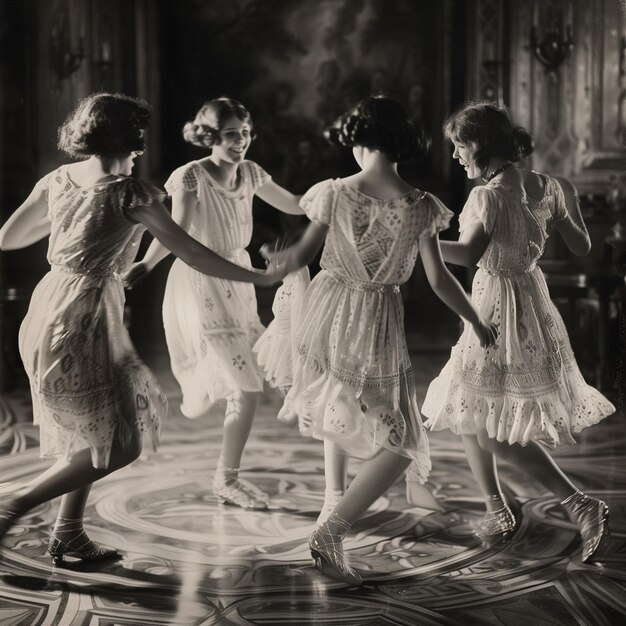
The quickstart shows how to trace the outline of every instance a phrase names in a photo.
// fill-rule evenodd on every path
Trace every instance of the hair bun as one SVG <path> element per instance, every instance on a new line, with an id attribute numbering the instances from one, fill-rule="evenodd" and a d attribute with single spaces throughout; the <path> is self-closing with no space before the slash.
<path id="1" fill-rule="evenodd" d="M 205 148 L 209 148 L 213 146 L 214 142 L 213 130 L 206 126 L 189 121 L 183 126 L 182 135 L 185 141 L 194 145 Z"/>
<path id="2" fill-rule="evenodd" d="M 431 143 L 425 132 L 411 124 L 404 108 L 397 101 L 385 96 L 372 96 L 365 99 L 336 120 L 334 124 L 325 131 L 324 136 L 333 144 L 348 147 L 357 145 L 384 152 L 392 162 L 409 161 L 425 155 Z"/>

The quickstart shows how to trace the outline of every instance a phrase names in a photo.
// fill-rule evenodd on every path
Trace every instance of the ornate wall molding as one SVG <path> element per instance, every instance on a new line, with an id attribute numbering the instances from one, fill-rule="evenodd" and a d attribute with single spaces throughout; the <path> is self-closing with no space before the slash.
<path id="1" fill-rule="evenodd" d="M 626 14 L 620 0 L 532 0 L 522 3 L 511 3 L 511 50 L 509 102 L 516 119 L 530 130 L 536 140 L 536 151 L 532 158 L 532 166 L 538 169 L 571 177 L 583 192 L 596 193 L 606 189 L 610 175 L 626 168 Z M 530 45 L 533 25 L 540 33 L 554 23 L 564 32 L 571 25 L 573 37 L 573 48 L 559 67 L 552 72 L 539 62 Z"/>

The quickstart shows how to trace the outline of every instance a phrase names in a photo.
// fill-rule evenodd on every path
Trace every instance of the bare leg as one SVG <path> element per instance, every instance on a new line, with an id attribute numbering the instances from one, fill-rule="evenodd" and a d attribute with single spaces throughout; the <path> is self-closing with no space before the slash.
<path id="1" fill-rule="evenodd" d="M 213 485 L 214 492 L 220 501 L 249 509 L 263 509 L 267 508 L 269 497 L 259 489 L 247 481 L 238 478 L 242 454 L 250 433 L 260 394 L 256 392 L 243 392 L 228 399 L 225 420 L 221 454 L 218 462 Z"/>
<path id="2" fill-rule="evenodd" d="M 124 445 L 117 440 L 113 441 L 108 468 L 95 468 L 92 463 L 91 451 L 85 448 L 74 454 L 70 460 L 60 459 L 44 472 L 17 491 L 13 499 L 0 510 L 0 539 L 16 519 L 31 508 L 57 497 L 63 495 L 60 512 L 50 544 L 49 549 L 55 563 L 61 562 L 65 554 L 92 561 L 114 558 L 120 555 L 114 550 L 108 550 L 91 542 L 83 530 L 83 517 L 85 505 L 93 482 L 130 463 L 138 457 L 141 451 L 141 439 L 136 432 L 131 441 Z"/>
<path id="3" fill-rule="evenodd" d="M 83 518 L 87 500 L 93 484 L 89 484 L 85 486 L 62 496 L 57 518 L 66 518 L 70 519 Z"/>
<path id="4" fill-rule="evenodd" d="M 462 436 L 468 462 L 475 478 L 484 496 L 487 512 L 483 520 L 476 525 L 474 533 L 482 539 L 491 540 L 509 537 L 516 527 L 516 520 L 503 495 L 498 479 L 496 459 L 494 452 L 481 448 L 477 436 Z"/>
<path id="5" fill-rule="evenodd" d="M 95 468 L 92 463 L 91 451 L 86 448 L 75 453 L 70 460 L 60 459 L 49 468 L 22 488 L 16 494 L 20 507 L 23 512 L 59 496 L 87 488 L 87 492 L 93 482 L 129 464 L 137 458 L 141 451 L 141 443 L 138 434 L 126 447 L 116 440 L 113 444 L 108 467 L 104 468 Z M 67 501 L 67 507 L 79 506 L 84 493 L 74 497 L 78 499 Z"/>
<path id="6" fill-rule="evenodd" d="M 562 471 L 548 453 L 540 444 L 532 442 L 523 447 L 517 444 L 508 445 L 487 437 L 486 433 L 480 433 L 479 442 L 482 447 L 491 451 L 527 473 L 561 499 L 561 503 L 578 526 L 583 542 L 582 562 L 590 560 L 600 545 L 602 539 L 608 532 L 608 523 L 609 509 L 605 502 L 582 493 Z"/>
<path id="7" fill-rule="evenodd" d="M 371 459 L 364 463 L 341 499 L 334 512 L 349 524 L 353 524 L 406 470 L 410 463 L 410 459 L 383 448 Z"/>
<path id="8" fill-rule="evenodd" d="M 382 493 L 384 493 L 407 468 L 411 460 L 386 449 L 382 449 L 370 460 L 363 464 L 338 504 L 325 522 L 321 523 L 311 535 L 309 539 L 309 546 L 317 568 L 325 575 L 353 586 L 359 586 L 362 582 L 360 575 L 345 562 L 342 542 L 350 527 Z"/>
<path id="9" fill-rule="evenodd" d="M 465 449 L 468 462 L 471 470 L 485 498 L 486 507 L 489 512 L 494 513 L 504 506 L 505 500 L 500 487 L 497 471 L 496 459 L 494 453 L 481 447 L 476 436 L 463 435 L 462 439 Z"/>
<path id="10" fill-rule="evenodd" d="M 524 446 L 517 444 L 510 444 L 490 438 L 485 433 L 481 433 L 478 439 L 481 447 L 495 454 L 500 458 L 512 464 L 516 467 L 524 471 L 553 493 L 563 500 L 577 492 L 577 488 L 558 466 L 546 450 L 539 443 L 531 442 Z"/>
<path id="11" fill-rule="evenodd" d="M 256 392 L 241 392 L 240 396 L 228 398 L 225 420 L 221 453 L 221 459 L 225 467 L 239 468 L 243 451 L 249 437 L 255 413 L 259 402 L 260 394 Z"/>
<path id="12" fill-rule="evenodd" d="M 335 443 L 325 438 L 324 443 L 325 496 L 322 509 L 317 520 L 317 524 L 324 522 L 332 512 L 345 492 L 347 484 L 347 471 L 348 459 L 339 446 Z"/>

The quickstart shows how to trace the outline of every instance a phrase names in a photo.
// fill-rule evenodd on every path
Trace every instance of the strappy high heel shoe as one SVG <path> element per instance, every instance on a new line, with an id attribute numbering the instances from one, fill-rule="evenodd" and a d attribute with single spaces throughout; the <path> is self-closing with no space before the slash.
<path id="1" fill-rule="evenodd" d="M 65 555 L 86 562 L 93 562 L 118 559 L 122 557 L 121 553 L 114 549 L 107 548 L 91 540 L 83 529 L 83 519 L 58 518 L 48 545 L 48 551 L 54 565 L 62 565 Z M 56 533 L 64 537 L 62 540 Z"/>
<path id="2" fill-rule="evenodd" d="M 316 522 L 316 526 L 320 525 L 328 519 L 344 494 L 344 490 L 326 490 L 325 495 L 324 502 L 321 510 Z"/>
<path id="3" fill-rule="evenodd" d="M 587 495 L 579 491 L 577 491 L 561 503 L 576 523 L 582 538 L 583 548 L 581 560 L 586 563 L 595 553 L 603 539 L 609 536 L 609 508 L 605 502 Z"/>
<path id="4" fill-rule="evenodd" d="M 218 465 L 213 484 L 213 492 L 219 502 L 236 506 L 250 510 L 264 510 L 268 508 L 269 504 L 269 495 L 265 493 L 248 481 L 238 478 L 239 468 L 229 468 Z"/>
<path id="5" fill-rule="evenodd" d="M 474 526 L 474 533 L 478 538 L 489 541 L 509 539 L 512 535 L 516 527 L 516 520 L 514 515 L 508 505 L 504 504 L 502 508 L 492 512 L 487 512 L 484 518 Z"/>
<path id="6" fill-rule="evenodd" d="M 350 526 L 347 522 L 332 512 L 327 521 L 316 528 L 309 538 L 309 546 L 314 565 L 323 575 L 351 586 L 360 586 L 363 582 L 361 576 L 352 568 L 347 565 L 344 558 L 342 541 Z M 339 530 L 331 533 L 330 527 Z"/>

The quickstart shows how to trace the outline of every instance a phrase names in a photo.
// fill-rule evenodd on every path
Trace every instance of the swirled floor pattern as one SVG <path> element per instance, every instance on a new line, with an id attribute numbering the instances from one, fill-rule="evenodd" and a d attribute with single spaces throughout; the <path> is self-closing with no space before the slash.
<path id="1" fill-rule="evenodd" d="M 95 484 L 87 509 L 86 528 L 94 539 L 122 550 L 124 559 L 111 563 L 54 567 L 46 555 L 47 539 L 59 502 L 43 505 L 22 517 L 0 547 L 0 626 L 249 625 L 315 624 L 336 625 L 503 625 L 626 624 L 626 437 L 621 416 L 613 416 L 584 435 L 579 445 L 558 450 L 559 464 L 588 491 L 609 501 L 612 536 L 603 546 L 599 561 L 588 566 L 580 563 L 580 538 L 555 498 L 546 495 L 525 476 L 504 465 L 501 472 L 521 522 L 510 542 L 485 547 L 472 536 L 471 526 L 483 509 L 458 439 L 445 433 L 432 436 L 433 472 L 430 485 L 450 513 L 440 518 L 423 518 L 424 511 L 407 506 L 401 480 L 354 526 L 345 544 L 350 562 L 366 580 L 362 589 L 351 589 L 321 577 L 312 567 L 306 544 L 323 499 L 323 464 L 321 443 L 300 437 L 294 428 L 274 420 L 281 401 L 271 390 L 264 397 L 244 459 L 242 475 L 272 495 L 271 510 L 257 513 L 219 504 L 210 489 L 221 437 L 219 406 L 207 417 L 193 422 L 179 416 L 176 387 L 162 357 L 155 364 L 172 402 L 172 411 L 159 453 L 144 455 L 135 463 Z M 0 399 L 1 494 L 42 471 L 45 466 L 38 458 L 37 433 L 29 421 L 29 397 L 16 391 Z M 415 366 L 423 391 L 440 358 L 415 356 Z"/>

